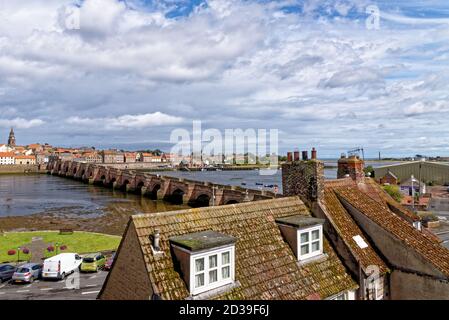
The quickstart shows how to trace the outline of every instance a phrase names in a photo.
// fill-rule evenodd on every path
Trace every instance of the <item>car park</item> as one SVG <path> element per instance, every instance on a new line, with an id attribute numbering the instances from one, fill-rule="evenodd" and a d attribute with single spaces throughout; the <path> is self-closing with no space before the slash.
<path id="1" fill-rule="evenodd" d="M 14 273 L 12 277 L 12 282 L 17 283 L 30 283 L 37 279 L 41 277 L 42 268 L 42 264 L 32 263 L 27 263 L 17 268 Z"/>
<path id="2" fill-rule="evenodd" d="M 11 279 L 15 271 L 16 267 L 12 266 L 14 265 L 6 264 L 0 264 L 0 283 L 3 282 L 7 281 Z"/>
<path id="3" fill-rule="evenodd" d="M 105 267 L 106 259 L 104 255 L 100 253 L 92 253 L 94 254 L 89 254 L 83 257 L 82 262 L 80 267 L 80 271 L 85 272 L 96 272 L 101 269 Z"/>
<path id="4" fill-rule="evenodd" d="M 79 267 L 81 263 L 82 259 L 78 254 L 74 253 L 63 253 L 44 260 L 42 275 L 42 279 L 55 279 L 59 280 L 63 279 L 70 274 L 76 271 Z"/>

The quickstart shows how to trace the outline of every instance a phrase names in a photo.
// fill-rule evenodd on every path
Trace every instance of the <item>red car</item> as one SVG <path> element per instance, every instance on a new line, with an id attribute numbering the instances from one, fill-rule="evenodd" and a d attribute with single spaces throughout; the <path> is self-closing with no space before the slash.
<path id="1" fill-rule="evenodd" d="M 115 253 L 113 253 L 111 257 L 108 258 L 105 264 L 104 269 L 106 270 L 110 270 L 111 268 L 115 257 Z"/>

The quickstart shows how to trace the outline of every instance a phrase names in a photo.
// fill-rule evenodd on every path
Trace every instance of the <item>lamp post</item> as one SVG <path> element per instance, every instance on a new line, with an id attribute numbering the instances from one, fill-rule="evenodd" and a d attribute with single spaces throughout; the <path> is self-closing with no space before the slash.
<path id="1" fill-rule="evenodd" d="M 17 264 L 19 264 L 20 258 L 20 252 L 21 248 L 19 247 L 18 246 L 17 253 L 18 255 L 17 260 Z"/>
<path id="2" fill-rule="evenodd" d="M 412 206 L 414 212 L 415 206 L 415 200 L 414 196 L 415 198 L 414 182 L 414 175 L 411 175 L 411 180 L 412 192 L 411 196 L 412 194 Z"/>

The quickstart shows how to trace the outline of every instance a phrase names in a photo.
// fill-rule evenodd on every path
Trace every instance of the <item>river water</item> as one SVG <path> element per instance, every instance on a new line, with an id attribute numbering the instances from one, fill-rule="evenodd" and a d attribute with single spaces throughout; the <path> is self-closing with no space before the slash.
<path id="1" fill-rule="evenodd" d="M 42 213 L 67 217 L 80 217 L 87 218 L 99 216 L 105 213 L 106 209 L 112 206 L 133 214 L 157 212 L 181 209 L 186 206 L 173 205 L 165 202 L 152 200 L 133 194 L 127 194 L 102 187 L 89 185 L 74 180 L 42 174 L 40 175 L 0 175 L 0 217 L 13 216 L 22 216 Z M 234 185 L 250 189 L 257 189 L 274 190 L 265 186 L 276 185 L 282 193 L 281 171 L 277 171 L 274 175 L 263 175 L 267 172 L 250 170 L 237 171 L 175 172 L 163 172 L 162 175 L 182 177 L 200 181 L 208 181 L 219 184 Z M 336 168 L 325 169 L 325 176 L 329 179 L 336 178 Z M 336 164 L 327 162 L 326 166 Z"/>

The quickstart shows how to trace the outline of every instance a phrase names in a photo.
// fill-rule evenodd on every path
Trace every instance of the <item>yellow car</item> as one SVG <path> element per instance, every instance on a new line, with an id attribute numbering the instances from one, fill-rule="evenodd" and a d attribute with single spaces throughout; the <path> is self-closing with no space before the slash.
<path id="1" fill-rule="evenodd" d="M 83 257 L 82 263 L 81 263 L 80 267 L 80 271 L 83 272 L 96 272 L 101 269 L 103 269 L 106 262 L 106 260 L 105 256 L 100 253 L 95 253 L 93 254 L 89 254 Z"/>

